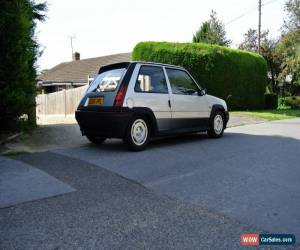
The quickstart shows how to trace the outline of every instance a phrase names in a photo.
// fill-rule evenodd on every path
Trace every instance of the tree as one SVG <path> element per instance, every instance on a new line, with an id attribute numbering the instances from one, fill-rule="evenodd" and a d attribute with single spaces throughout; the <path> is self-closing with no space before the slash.
<path id="1" fill-rule="evenodd" d="M 239 49 L 245 50 L 258 53 L 258 34 L 257 30 L 253 29 L 250 28 L 244 35 L 244 39 L 242 43 L 239 45 Z M 268 31 L 263 31 L 261 34 L 261 44 L 268 41 Z"/>
<path id="2" fill-rule="evenodd" d="M 277 52 L 282 58 L 281 68 L 280 79 L 285 80 L 287 76 L 291 76 L 291 85 L 300 85 L 300 30 L 295 30 L 297 31 L 291 31 L 286 34 L 283 36 L 278 44 L 277 48 Z"/>
<path id="3" fill-rule="evenodd" d="M 271 84 L 273 92 L 275 92 L 278 84 L 278 82 L 280 71 L 280 66 L 282 62 L 281 59 L 276 50 L 276 47 L 278 43 L 278 41 L 269 38 L 269 31 L 263 31 L 261 34 L 261 54 L 265 59 L 267 61 L 268 67 L 268 71 L 271 78 Z M 245 50 L 253 52 L 258 53 L 258 31 L 254 29 L 249 29 L 244 35 L 244 41 L 239 45 L 239 49 Z"/>
<path id="4" fill-rule="evenodd" d="M 231 41 L 226 38 L 226 33 L 224 24 L 220 21 L 218 19 L 215 11 L 213 9 L 210 15 L 210 19 L 207 21 L 202 23 L 201 27 L 198 30 L 193 36 L 193 42 L 195 43 L 200 42 L 212 44 L 215 44 L 228 47 L 231 43 Z"/>
<path id="5" fill-rule="evenodd" d="M 265 39 L 261 45 L 261 54 L 265 59 L 267 61 L 268 69 L 269 76 L 271 77 L 271 84 L 272 90 L 273 92 L 277 92 L 278 88 L 279 78 L 281 70 L 281 66 L 282 60 L 281 56 L 277 53 L 276 48 L 278 41 L 276 40 L 269 39 Z"/>
<path id="6" fill-rule="evenodd" d="M 280 78 L 284 81 L 288 76 L 291 80 L 291 85 L 300 85 L 300 0 L 288 0 L 285 5 L 285 10 L 287 13 L 287 19 L 284 21 L 282 37 L 279 42 L 277 48 L 277 52 L 282 58 Z"/>
<path id="7" fill-rule="evenodd" d="M 36 26 L 36 21 L 42 21 L 46 18 L 43 13 L 46 9 L 46 3 L 41 3 L 37 4 L 31 0 L 0 0 L 1 4 L 0 15 L 0 62 L 1 60 L 0 69 L 0 130 L 7 129 L 14 129 L 19 120 L 21 115 L 25 114 L 30 115 L 35 105 L 36 83 L 36 74 L 35 63 L 39 53 L 38 45 L 35 39 L 34 34 Z"/>
<path id="8" fill-rule="evenodd" d="M 286 11 L 288 15 L 288 19 L 285 20 L 284 23 L 283 29 L 286 31 L 291 31 L 300 30 L 300 0 L 288 0 L 285 4 L 285 11 Z"/>

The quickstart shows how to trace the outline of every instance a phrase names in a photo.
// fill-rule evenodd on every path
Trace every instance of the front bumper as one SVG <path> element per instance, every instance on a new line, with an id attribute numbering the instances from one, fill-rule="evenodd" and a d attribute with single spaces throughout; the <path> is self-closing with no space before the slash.
<path id="1" fill-rule="evenodd" d="M 75 111 L 75 117 L 84 136 L 86 134 L 93 136 L 99 136 L 109 138 L 124 138 L 125 134 L 129 122 L 132 116 L 132 114 L 128 109 L 124 108 L 100 108 L 102 109 L 92 110 L 83 109 Z"/>

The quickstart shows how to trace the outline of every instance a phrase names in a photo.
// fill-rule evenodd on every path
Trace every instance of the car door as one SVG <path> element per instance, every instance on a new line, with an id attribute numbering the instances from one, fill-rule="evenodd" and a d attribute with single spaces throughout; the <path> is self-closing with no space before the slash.
<path id="1" fill-rule="evenodd" d="M 204 127 L 207 125 L 210 114 L 210 110 L 207 99 L 205 95 L 199 95 L 200 91 L 199 87 L 189 74 L 188 72 L 182 69 L 167 67 L 165 68 L 169 84 L 171 89 L 170 98 L 171 102 L 172 122 L 172 129 L 184 129 L 199 128 Z"/>
<path id="2" fill-rule="evenodd" d="M 164 71 L 162 66 L 150 65 L 140 65 L 138 72 L 135 76 L 135 80 L 134 89 L 131 90 L 131 97 L 134 103 L 134 107 L 143 107 L 151 109 L 156 119 L 157 123 L 158 130 L 162 133 L 171 129 L 171 109 L 169 103 L 170 100 L 169 91 Z"/>

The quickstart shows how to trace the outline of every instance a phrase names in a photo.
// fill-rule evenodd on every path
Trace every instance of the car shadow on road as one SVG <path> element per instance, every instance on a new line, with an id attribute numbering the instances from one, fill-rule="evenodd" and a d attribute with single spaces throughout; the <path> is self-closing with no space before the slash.
<path id="1" fill-rule="evenodd" d="M 206 133 L 186 134 L 182 135 L 159 138 L 155 138 L 150 141 L 145 151 L 149 151 L 160 149 L 169 149 L 179 147 L 183 147 L 191 145 L 195 145 L 200 146 L 206 148 L 210 145 L 214 145 L 216 150 L 225 148 L 229 146 L 239 145 L 240 144 L 257 145 L 261 144 L 268 145 L 268 143 L 270 147 L 279 147 L 283 143 L 287 143 L 292 142 L 298 144 L 300 149 L 300 140 L 295 139 L 295 138 L 276 135 L 256 135 L 243 133 L 231 132 L 225 132 L 223 137 L 215 139 L 216 138 L 210 138 Z M 85 146 L 107 152 L 131 152 L 126 146 L 122 139 L 107 139 L 103 144 L 99 145 L 93 144 L 88 142 Z"/>
<path id="2" fill-rule="evenodd" d="M 151 139 L 146 149 L 147 150 L 152 150 L 150 149 L 169 147 L 175 145 L 177 145 L 195 142 L 204 140 L 209 139 L 209 138 L 206 133 L 198 133 L 196 134 L 185 134 L 181 135 L 156 138 Z M 107 139 L 104 143 L 99 145 L 91 143 L 86 144 L 92 148 L 99 148 L 99 150 L 110 151 L 115 151 L 122 152 L 120 151 L 128 152 L 129 150 L 126 146 L 122 139 Z"/>

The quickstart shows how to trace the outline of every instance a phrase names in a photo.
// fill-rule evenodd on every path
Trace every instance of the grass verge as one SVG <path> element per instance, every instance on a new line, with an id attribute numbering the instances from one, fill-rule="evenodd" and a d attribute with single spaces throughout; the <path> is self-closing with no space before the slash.
<path id="1" fill-rule="evenodd" d="M 265 119 L 269 121 L 277 120 L 290 119 L 298 117 L 300 117 L 300 109 L 285 109 L 281 110 L 266 110 L 246 111 L 233 111 L 229 114 L 238 115 L 252 116 Z"/>

